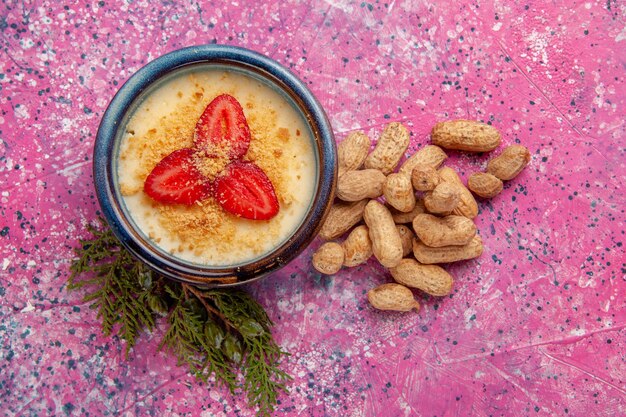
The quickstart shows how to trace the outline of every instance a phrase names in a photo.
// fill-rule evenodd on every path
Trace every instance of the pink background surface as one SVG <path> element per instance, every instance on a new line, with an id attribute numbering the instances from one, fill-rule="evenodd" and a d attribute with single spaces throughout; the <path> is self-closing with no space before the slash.
<path id="1" fill-rule="evenodd" d="M 180 1 L 99 1 L 67 6 L 51 1 L 3 1 L 0 7 L 0 414 L 9 416 L 100 415 L 252 416 L 243 399 L 198 383 L 165 354 L 155 351 L 164 327 L 142 337 L 128 361 L 123 359 L 123 342 L 100 336 L 99 321 L 81 300 L 81 293 L 67 293 L 65 285 L 73 249 L 98 211 L 91 176 L 93 142 L 101 116 L 117 88 L 137 69 L 156 57 L 181 47 L 212 42 L 243 46 L 265 54 L 287 66 L 308 83 L 329 114 L 338 141 L 359 128 L 375 137 L 388 121 L 403 121 L 412 131 L 411 151 L 429 142 L 429 130 L 436 121 L 459 117 L 490 121 L 502 131 L 505 145 L 520 141 L 532 151 L 531 165 L 491 201 L 481 201 L 477 223 L 486 245 L 482 258 L 449 267 L 457 280 L 453 296 L 440 299 L 423 298 L 420 314 L 391 314 L 374 311 L 366 302 L 365 291 L 391 279 L 375 262 L 325 278 L 310 267 L 311 247 L 288 267 L 250 288 L 276 322 L 275 337 L 292 355 L 284 365 L 295 376 L 290 395 L 281 396 L 278 416 L 613 416 L 626 414 L 625 198 L 626 90 L 626 4 L 621 1 L 482 1 L 344 2 L 328 0 L 244 3 Z M 453 154 L 448 164 L 467 174 L 484 168 L 488 157 Z"/>

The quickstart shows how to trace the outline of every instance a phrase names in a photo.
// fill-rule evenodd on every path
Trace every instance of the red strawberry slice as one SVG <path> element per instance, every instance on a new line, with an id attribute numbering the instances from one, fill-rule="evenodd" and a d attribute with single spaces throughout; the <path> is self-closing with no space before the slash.
<path id="1" fill-rule="evenodd" d="M 155 200 L 162 203 L 174 203 L 190 205 L 209 196 L 210 194 L 210 182 L 205 178 L 194 164 L 193 160 L 195 150 L 188 148 L 183 148 L 173 152 L 161 160 L 154 168 L 145 180 L 144 187 L 146 194 Z"/>
<path id="2" fill-rule="evenodd" d="M 279 203 L 273 185 L 265 173 L 260 167 L 253 163 L 238 160 L 228 165 L 222 174 L 214 181 L 213 195 L 223 209 L 242 218 L 257 220 L 266 220 L 275 216 L 279 210 Z"/>
<path id="3" fill-rule="evenodd" d="M 250 130 L 241 105 L 236 98 L 227 94 L 223 94 L 215 98 L 206 108 L 196 124 L 194 136 L 194 143 L 197 148 L 206 150 L 208 156 L 216 156 L 227 155 L 231 160 L 238 159 L 244 156 L 248 149 L 250 141 Z"/>

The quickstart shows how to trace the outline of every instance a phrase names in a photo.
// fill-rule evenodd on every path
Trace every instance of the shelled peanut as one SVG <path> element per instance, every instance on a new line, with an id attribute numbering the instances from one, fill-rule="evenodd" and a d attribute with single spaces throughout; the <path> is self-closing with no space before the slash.
<path id="1" fill-rule="evenodd" d="M 434 126 L 431 134 L 431 138 L 434 144 L 447 149 L 460 150 L 470 152 L 484 152 L 493 150 L 499 145 L 501 140 L 499 131 L 491 125 L 475 121 L 465 120 L 451 120 L 438 123 Z"/>
<path id="2" fill-rule="evenodd" d="M 516 177 L 530 161 L 530 152 L 524 146 L 518 145 L 511 145 L 504 149 L 502 153 L 488 162 L 487 172 L 497 177 L 502 180 L 510 180 Z"/>
<path id="3" fill-rule="evenodd" d="M 337 146 L 338 166 L 338 174 L 340 178 L 343 173 L 361 168 L 369 152 L 371 144 L 370 138 L 362 132 L 358 131 L 348 135 L 346 139 Z"/>
<path id="4" fill-rule="evenodd" d="M 425 193 L 424 200 L 425 207 L 428 212 L 442 215 L 450 213 L 457 208 L 461 199 L 461 192 L 459 187 L 455 184 L 448 182 L 441 182 L 431 191 Z"/>
<path id="5" fill-rule="evenodd" d="M 472 192 L 480 197 L 487 198 L 492 198 L 499 194 L 503 188 L 503 182 L 515 178 L 524 168 L 530 160 L 530 152 L 524 146 L 518 145 L 512 145 L 505 148 L 500 155 L 492 159 L 488 163 L 486 173 L 475 173 L 470 176 L 468 180 L 468 187 Z"/>
<path id="6" fill-rule="evenodd" d="M 379 170 L 375 169 L 365 169 L 361 170 L 346 171 L 338 178 L 336 192 L 337 197 L 342 200 L 348 202 L 353 202 L 362 200 L 368 198 L 377 198 L 383 194 L 383 185 L 387 177 Z"/>
<path id="7" fill-rule="evenodd" d="M 393 283 L 386 283 L 368 291 L 367 297 L 372 306 L 380 310 L 403 311 L 410 311 L 414 309 L 419 311 L 420 307 L 419 303 L 416 301 L 411 290 L 405 286 Z"/>
<path id="8" fill-rule="evenodd" d="M 499 194 L 503 188 L 503 181 L 491 174 L 479 172 L 480 173 L 473 173 L 468 179 L 468 188 L 475 194 L 480 197 L 487 198 L 492 198 Z"/>
<path id="9" fill-rule="evenodd" d="M 368 200 L 362 200 L 355 202 L 337 202 L 332 205 L 325 221 L 319 233 L 320 237 L 325 240 L 331 240 L 339 237 L 351 229 L 355 225 L 361 221 L 363 217 L 363 212 Z"/>
<path id="10" fill-rule="evenodd" d="M 410 135 L 408 129 L 400 123 L 394 122 L 386 125 L 374 149 L 366 158 L 364 162 L 365 168 L 372 169 L 377 169 L 381 171 L 386 175 L 393 172 L 408 147 L 410 140 Z"/>
<path id="11" fill-rule="evenodd" d="M 378 201 L 370 199 L 365 208 L 363 217 L 369 229 L 369 234 L 372 244 L 373 254 L 383 266 L 388 267 L 396 266 L 401 260 L 403 255 L 402 240 L 391 215 L 388 209 Z"/>
<path id="12" fill-rule="evenodd" d="M 432 130 L 433 145 L 427 145 L 411 155 L 398 167 L 409 143 L 409 130 L 400 123 L 391 123 L 385 127 L 373 151 L 368 154 L 371 142 L 363 132 L 352 133 L 338 146 L 339 160 L 338 201 L 333 206 L 320 234 L 321 239 L 332 241 L 323 244 L 313 256 L 313 265 L 320 273 L 333 274 L 343 267 L 355 267 L 368 261 L 372 256 L 388 270 L 395 283 L 382 285 L 368 292 L 368 299 L 373 307 L 383 310 L 407 311 L 420 308 L 409 288 L 414 288 L 434 296 L 446 296 L 453 290 L 454 278 L 439 265 L 479 257 L 483 251 L 483 244 L 473 220 L 478 215 L 478 205 L 472 193 L 484 198 L 496 195 L 502 190 L 502 181 L 515 177 L 528 163 L 530 155 L 524 146 L 514 145 L 507 148 L 500 155 L 489 162 L 486 173 L 474 173 L 468 180 L 469 190 L 452 167 L 441 166 L 448 156 L 439 146 L 471 152 L 483 152 L 492 150 L 500 144 L 500 134 L 494 127 L 478 122 L 462 120 L 438 123 Z M 350 232 L 343 242 L 335 241 Z"/>
<path id="13" fill-rule="evenodd" d="M 325 274 L 331 275 L 339 271 L 343 264 L 345 256 L 343 247 L 339 244 L 335 242 L 326 242 L 317 250 L 313 256 L 312 261 L 315 268 L 319 271 Z"/>
<path id="14" fill-rule="evenodd" d="M 353 229 L 342 244 L 344 253 L 344 260 L 343 266 L 352 267 L 359 265 L 365 262 L 373 255 L 372 244 L 369 234 L 369 228 L 365 225 L 359 225 Z"/>
<path id="15" fill-rule="evenodd" d="M 428 166 L 422 167 L 423 166 L 418 166 L 413 169 L 411 174 L 411 178 L 412 184 L 415 190 L 424 192 L 427 191 L 432 191 L 442 181 L 436 169 L 432 167 Z"/>
<path id="16" fill-rule="evenodd" d="M 409 175 L 401 173 L 391 173 L 385 179 L 382 189 L 386 202 L 397 210 L 403 212 L 409 212 L 413 210 L 416 202 L 414 190 Z"/>
<path id="17" fill-rule="evenodd" d="M 450 167 L 442 167 L 438 172 L 442 181 L 451 184 L 455 186 L 460 195 L 459 203 L 451 213 L 454 214 L 467 217 L 471 219 L 475 218 L 478 213 L 478 204 L 470 191 L 463 183 L 455 170 Z"/>
<path id="18" fill-rule="evenodd" d="M 390 268 L 391 275 L 397 283 L 401 284 L 410 288 L 417 288 L 428 294 L 435 296 L 445 296 L 451 292 L 453 284 L 453 277 L 441 267 L 436 265 L 425 265 L 420 263 L 414 259 L 406 258 L 401 261 L 396 267 Z"/>
<path id="19" fill-rule="evenodd" d="M 397 224 L 396 228 L 401 239 L 402 249 L 402 257 L 404 258 L 412 253 L 413 243 L 415 236 L 414 232 L 407 226 L 402 224 Z"/>
<path id="20" fill-rule="evenodd" d="M 464 245 L 470 242 L 477 232 L 476 226 L 472 220 L 463 216 L 451 215 L 443 217 L 438 217 L 434 215 L 424 213 L 415 217 L 412 223 L 413 228 L 417 237 L 426 245 L 432 247 L 455 246 Z"/>

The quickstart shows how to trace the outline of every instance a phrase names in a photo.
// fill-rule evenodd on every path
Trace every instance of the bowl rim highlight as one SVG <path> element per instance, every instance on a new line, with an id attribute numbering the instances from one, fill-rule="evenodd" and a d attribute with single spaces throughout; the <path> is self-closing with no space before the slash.
<path id="1" fill-rule="evenodd" d="M 333 201 L 337 175 L 337 154 L 333 131 L 325 111 L 306 85 L 289 70 L 274 60 L 256 52 L 240 47 L 225 45 L 199 45 L 179 49 L 157 58 L 136 71 L 119 89 L 111 101 L 103 116 L 98 129 L 93 153 L 93 171 L 96 194 L 104 217 L 114 234 L 131 254 L 159 274 L 178 281 L 204 287 L 226 287 L 242 285 L 262 278 L 284 266 L 300 254 L 317 235 Z M 167 256 L 133 227 L 133 222 L 124 212 L 116 179 L 115 149 L 119 146 L 120 136 L 117 131 L 126 125 L 122 123 L 142 93 L 157 81 L 174 71 L 190 66 L 203 64 L 216 64 L 254 73 L 256 77 L 266 79 L 268 84 L 278 86 L 299 108 L 313 134 L 313 146 L 318 158 L 316 191 L 311 206 L 301 224 L 291 236 L 279 246 L 256 260 L 234 267 L 215 267 L 190 263 L 182 260 L 173 255 Z"/>

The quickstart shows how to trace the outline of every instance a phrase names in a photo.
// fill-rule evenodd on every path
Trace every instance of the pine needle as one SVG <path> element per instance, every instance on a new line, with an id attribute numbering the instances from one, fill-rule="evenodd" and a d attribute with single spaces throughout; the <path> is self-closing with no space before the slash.
<path id="1" fill-rule="evenodd" d="M 103 333 L 107 336 L 111 335 L 115 326 L 119 325 L 118 335 L 126 341 L 126 356 L 134 345 L 139 334 L 143 329 L 152 330 L 154 326 L 154 317 L 148 306 L 141 302 L 142 294 L 147 290 L 140 284 L 140 278 L 151 275 L 147 268 L 134 260 L 128 252 L 119 250 L 116 239 L 110 231 L 100 231 L 90 226 L 89 230 L 94 236 L 94 240 L 81 240 L 81 247 L 76 250 L 78 257 L 73 263 L 70 268 L 71 273 L 68 284 L 68 289 L 79 289 L 87 286 L 95 288 L 84 297 L 84 301 L 94 301 L 91 307 L 98 310 L 97 317 L 102 319 Z M 82 280 L 77 279 L 84 276 L 88 279 Z"/>
<path id="2" fill-rule="evenodd" d="M 108 336 L 116 332 L 126 343 L 126 357 L 142 332 L 153 330 L 157 317 L 164 316 L 168 326 L 159 347 L 175 356 L 179 366 L 184 365 L 200 380 L 207 384 L 212 375 L 217 385 L 226 386 L 234 395 L 239 387 L 247 394 L 248 405 L 256 409 L 258 416 L 268 417 L 274 412 L 280 392 L 288 392 L 286 384 L 292 378 L 280 368 L 281 359 L 289 354 L 276 345 L 271 333 L 272 323 L 263 307 L 246 292 L 239 290 L 203 290 L 167 279 L 153 272 L 124 249 L 101 218 L 101 228 L 87 227 L 94 238 L 80 241 L 81 247 L 76 249 L 77 257 L 71 265 L 68 290 L 85 289 L 84 301 L 93 303 L 89 306 L 97 311 L 97 317 L 101 319 L 103 333 Z M 238 383 L 238 374 L 243 375 L 243 383 Z"/>

